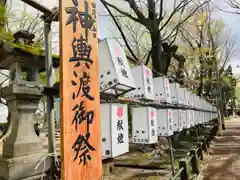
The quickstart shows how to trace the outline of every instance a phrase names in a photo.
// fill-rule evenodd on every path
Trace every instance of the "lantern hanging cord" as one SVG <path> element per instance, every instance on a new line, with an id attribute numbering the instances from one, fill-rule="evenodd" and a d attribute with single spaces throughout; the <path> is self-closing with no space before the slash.
<path id="1" fill-rule="evenodd" d="M 59 8 L 55 8 L 57 9 L 53 9 L 55 10 L 51 13 L 53 14 L 46 17 L 43 16 L 45 15 L 42 16 L 44 21 L 47 22 L 51 23 L 52 21 L 52 20 L 56 19 L 59 14 Z"/>
<path id="2" fill-rule="evenodd" d="M 46 166 L 46 161 L 48 157 L 57 157 L 58 155 L 54 153 L 49 153 L 51 154 L 48 154 L 42 158 L 35 168 L 34 169 L 34 170 L 38 169 L 42 162 L 43 162 L 43 168 L 41 178 L 41 180 L 43 180 L 44 175 Z"/>

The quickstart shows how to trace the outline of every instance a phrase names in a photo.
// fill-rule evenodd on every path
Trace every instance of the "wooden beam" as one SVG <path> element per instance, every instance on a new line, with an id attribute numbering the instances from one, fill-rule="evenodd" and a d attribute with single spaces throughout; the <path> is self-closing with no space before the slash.
<path id="1" fill-rule="evenodd" d="M 53 10 L 51 10 L 37 2 L 33 0 L 20 0 L 23 2 L 31 6 L 44 14 L 42 17 L 44 19 L 48 19 L 48 21 L 58 21 L 59 19 L 59 12 L 57 7 L 52 9 Z"/>
<path id="2" fill-rule="evenodd" d="M 52 13 L 53 12 L 46 7 L 33 0 L 20 0 L 23 2 L 31 6 L 41 12 L 46 15 L 51 15 Z"/>
<path id="3" fill-rule="evenodd" d="M 97 180 L 101 178 L 102 170 L 101 138 L 100 131 L 101 127 L 100 122 L 100 103 L 98 59 L 98 45 L 96 21 L 96 5 L 93 0 L 60 0 L 60 84 L 60 92 L 61 106 L 60 110 L 61 114 L 61 139 L 61 169 L 62 171 L 61 180 Z"/>

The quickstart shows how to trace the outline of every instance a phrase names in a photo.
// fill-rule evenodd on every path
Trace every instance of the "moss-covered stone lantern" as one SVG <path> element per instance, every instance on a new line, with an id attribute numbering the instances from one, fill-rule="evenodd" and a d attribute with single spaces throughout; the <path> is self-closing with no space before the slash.
<path id="1" fill-rule="evenodd" d="M 34 125 L 36 121 L 35 113 L 38 108 L 40 98 L 41 100 L 42 95 L 38 77 L 39 69 L 44 68 L 45 61 L 43 56 L 39 56 L 25 51 L 19 47 L 26 46 L 30 48 L 32 47 L 28 46 L 32 43 L 34 36 L 29 33 L 24 31 L 25 32 L 18 32 L 14 35 L 15 39 L 13 44 L 4 44 L 4 52 L 0 58 L 0 68 L 9 70 L 10 76 L 9 85 L 0 89 L 0 97 L 3 97 L 7 101 L 10 117 L 11 125 L 9 129 L 8 136 L 3 144 L 3 152 L 1 157 L 0 155 L 0 180 L 13 180 L 29 178 L 31 179 L 35 179 L 42 174 L 43 164 L 36 168 L 36 166 L 44 156 L 44 150 L 40 139 L 36 134 L 34 130 Z M 49 170 L 49 163 L 46 163 L 45 171 Z"/>

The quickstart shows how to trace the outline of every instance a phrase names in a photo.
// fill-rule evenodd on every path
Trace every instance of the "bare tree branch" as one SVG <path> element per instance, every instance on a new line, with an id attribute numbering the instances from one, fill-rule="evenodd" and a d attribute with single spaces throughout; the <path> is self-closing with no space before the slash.
<path id="1" fill-rule="evenodd" d="M 157 20 L 158 22 L 157 21 L 158 24 L 162 21 L 163 17 L 163 0 L 160 0 L 160 5 L 159 16 Z M 177 0 L 175 0 L 175 1 L 176 1 Z"/>
<path id="2" fill-rule="evenodd" d="M 147 59 L 145 63 L 146 67 L 148 65 L 151 57 L 152 50 L 151 50 L 148 55 Z"/>
<path id="3" fill-rule="evenodd" d="M 134 11 L 135 13 L 138 17 L 142 23 L 140 23 L 146 26 L 147 24 L 147 19 L 143 14 L 138 8 L 136 3 L 135 0 L 123 0 L 127 2 L 128 2 L 130 6 Z"/>
<path id="4" fill-rule="evenodd" d="M 199 10 L 199 8 L 210 2 L 210 0 L 206 0 L 200 4 L 195 8 L 187 14 L 185 12 L 187 8 L 193 0 L 184 0 L 180 1 L 174 0 L 173 4 L 174 8 L 170 13 L 170 17 L 166 18 L 164 22 L 162 17 L 165 16 L 164 5 L 163 6 L 164 0 L 123 0 L 129 4 L 130 8 L 125 10 L 118 5 L 106 0 L 100 0 L 107 10 L 116 25 L 129 52 L 132 57 L 139 62 L 145 61 L 145 65 L 149 63 L 151 59 L 155 70 L 161 73 L 166 74 L 173 54 L 171 51 L 171 46 L 169 46 L 169 51 L 165 53 L 163 47 L 163 43 L 169 42 L 172 46 L 176 39 L 179 32 L 180 27 L 195 13 Z M 143 53 L 141 52 L 145 36 L 139 30 L 131 29 L 131 24 L 126 24 L 124 27 L 123 23 L 120 23 L 110 10 L 111 9 L 117 12 L 116 17 L 119 13 L 137 24 L 142 25 L 149 33 L 149 37 L 146 38 L 150 41 L 152 46 Z M 173 16 L 178 15 L 179 12 L 180 17 L 178 21 L 167 36 L 166 40 L 163 35 L 169 31 L 172 24 L 169 22 L 172 20 Z M 135 13 L 134 15 L 130 14 L 131 10 Z M 142 9 L 146 7 L 146 11 Z"/>
<path id="5" fill-rule="evenodd" d="M 114 5 L 104 0 L 100 0 L 104 6 L 108 6 L 112 8 L 121 14 L 133 20 L 134 21 L 135 21 L 141 24 L 144 22 L 138 18 L 133 17 L 132 15 L 124 11 L 123 11 Z"/>
<path id="6" fill-rule="evenodd" d="M 128 49 L 130 53 L 136 61 L 139 61 L 135 54 L 132 50 L 128 43 L 127 39 L 123 31 L 122 30 L 121 26 L 119 24 L 109 8 L 107 4 L 106 5 L 104 0 L 100 0 L 108 12 L 112 18 L 120 33 L 123 39 L 125 44 L 126 44 L 126 46 Z"/>
<path id="7" fill-rule="evenodd" d="M 178 5 L 172 12 L 168 18 L 162 26 L 161 25 L 160 31 L 164 29 L 171 20 L 174 15 L 178 12 L 180 11 L 178 10 L 180 10 L 189 4 L 192 0 L 184 0 L 182 1 L 178 4 Z"/>

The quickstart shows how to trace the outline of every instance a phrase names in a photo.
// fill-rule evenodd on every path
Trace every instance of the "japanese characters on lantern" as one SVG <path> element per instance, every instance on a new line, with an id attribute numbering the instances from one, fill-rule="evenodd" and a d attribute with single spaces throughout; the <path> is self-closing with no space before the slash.
<path id="1" fill-rule="evenodd" d="M 132 108 L 132 131 L 133 143 L 140 144 L 152 144 L 157 143 L 158 138 L 157 131 L 157 116 L 156 109 L 151 107 L 136 107 Z"/>
<path id="2" fill-rule="evenodd" d="M 178 95 L 179 84 L 175 83 L 170 83 L 170 88 L 171 98 L 171 102 L 174 104 L 178 104 L 179 93 Z"/>
<path id="3" fill-rule="evenodd" d="M 154 94 L 153 83 L 152 70 L 144 65 L 139 65 L 131 68 L 134 79 L 136 85 L 136 89 L 126 94 L 125 97 L 130 98 L 142 99 L 149 100 L 154 100 Z"/>
<path id="4" fill-rule="evenodd" d="M 112 104 L 108 103 L 104 103 L 100 105 L 101 109 L 101 123 L 102 151 L 102 155 L 103 159 L 112 158 L 123 154 L 128 152 L 129 150 L 128 127 L 128 112 L 127 105 L 123 104 L 112 103 Z"/>
<path id="5" fill-rule="evenodd" d="M 127 59 L 124 51 L 117 41 L 112 39 L 104 39 L 99 42 L 99 59 L 100 63 L 99 65 L 100 87 L 100 92 L 108 93 L 109 94 L 118 95 L 123 94 L 134 89 L 135 89 L 135 85 L 131 70 Z"/>
<path id="6" fill-rule="evenodd" d="M 186 89 L 184 88 L 179 88 L 179 104 L 180 104 L 184 106 L 188 105 L 187 104 L 186 93 Z"/>
<path id="7" fill-rule="evenodd" d="M 182 131 L 183 129 L 183 117 L 182 110 L 180 109 L 176 110 L 178 111 L 178 131 Z"/>
<path id="8" fill-rule="evenodd" d="M 180 116 L 179 111 L 178 109 L 174 109 L 172 110 L 173 116 L 172 114 L 173 124 L 173 131 L 176 132 L 180 132 L 181 130 L 180 131 L 181 127 L 180 129 L 181 123 L 181 121 L 179 120 L 181 120 L 179 116 Z"/>
<path id="9" fill-rule="evenodd" d="M 169 80 L 167 78 L 163 77 L 157 77 L 153 79 L 154 84 L 154 88 L 155 98 L 156 103 L 171 103 L 171 97 L 169 85 Z"/>
<path id="10" fill-rule="evenodd" d="M 187 110 L 182 109 L 181 111 L 182 117 L 182 121 L 183 129 L 188 129 L 189 127 L 189 123 L 188 122 L 189 118 L 188 117 Z"/>
<path id="11" fill-rule="evenodd" d="M 123 116 L 123 112 L 124 114 L 123 109 L 122 107 L 119 107 L 118 106 L 116 115 L 117 119 L 117 127 L 116 125 L 117 133 L 117 142 L 118 144 L 122 144 L 124 143 L 124 139 L 127 139 L 126 138 L 126 137 L 124 138 L 124 133 L 123 134 L 124 130 L 123 123 L 123 118 L 122 120 Z"/>
<path id="12" fill-rule="evenodd" d="M 172 136 L 173 134 L 173 122 L 172 115 L 173 117 L 172 109 L 157 109 L 157 115 L 158 131 L 158 136 L 161 136 L 165 137 Z"/>

